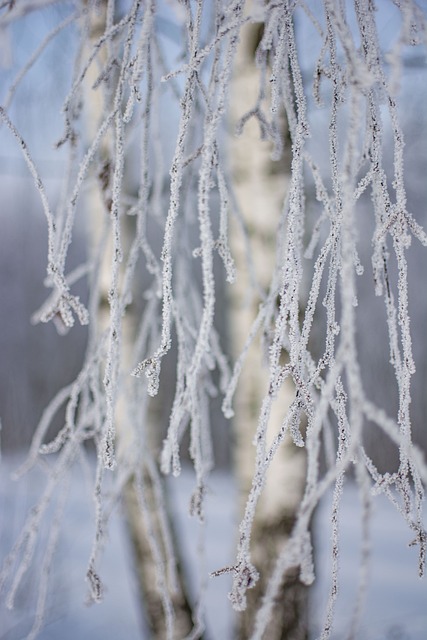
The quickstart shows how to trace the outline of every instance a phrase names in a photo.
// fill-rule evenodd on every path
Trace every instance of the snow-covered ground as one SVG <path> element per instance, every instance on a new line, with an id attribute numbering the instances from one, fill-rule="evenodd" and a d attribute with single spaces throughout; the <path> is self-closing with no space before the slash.
<path id="1" fill-rule="evenodd" d="M 39 636 L 40 640 L 120 640 L 140 640 L 142 622 L 137 607 L 137 590 L 132 570 L 129 544 L 122 521 L 117 513 L 111 520 L 109 538 L 101 565 L 100 574 L 106 586 L 105 599 L 98 605 L 86 606 L 87 587 L 85 576 L 92 543 L 94 519 L 91 509 L 91 496 L 82 491 L 82 483 L 75 483 L 70 490 L 57 550 L 52 578 L 52 588 L 48 598 L 45 626 Z M 44 485 L 42 474 L 32 472 L 15 483 L 10 478 L 10 472 L 17 467 L 17 460 L 3 457 L 0 463 L 0 553 L 1 561 L 18 535 L 28 509 L 36 502 Z M 19 640 L 27 637 L 33 621 L 34 605 L 39 589 L 39 577 L 34 570 L 30 570 L 23 592 L 18 596 L 14 611 L 8 611 L 5 606 L 5 593 L 0 595 L 0 640 Z M 49 525 L 41 527 L 42 537 L 46 540 L 49 530 Z"/>
<path id="2" fill-rule="evenodd" d="M 357 640 L 425 640 L 427 636 L 427 579 L 418 578 L 418 557 L 417 548 L 408 546 L 413 536 L 400 515 L 384 496 L 376 496 L 374 500 L 370 531 L 370 563 L 368 573 L 368 586 Z M 339 595 L 337 601 L 333 640 L 339 640 L 347 638 L 356 598 L 360 568 L 361 534 L 361 506 L 356 485 L 350 484 L 345 487 L 340 515 L 341 549 Z M 317 639 L 323 618 L 330 585 L 330 526 L 328 521 L 331 503 L 329 495 L 321 504 L 316 517 L 315 525 L 317 579 L 311 603 L 311 616 L 313 623 L 312 637 Z"/>
<path id="3" fill-rule="evenodd" d="M 147 638 L 137 603 L 137 590 L 132 568 L 131 552 L 125 529 L 118 515 L 112 519 L 109 539 L 101 567 L 101 574 L 107 587 L 104 602 L 90 607 L 85 606 L 86 585 L 84 579 L 86 565 L 90 551 L 93 520 L 90 509 L 91 498 L 72 487 L 52 578 L 53 587 L 49 597 L 46 624 L 39 636 L 41 640 L 134 640 Z M 407 546 L 412 538 L 398 515 L 384 498 L 375 498 L 372 525 L 372 561 L 369 573 L 369 586 L 358 640 L 424 640 L 427 636 L 427 581 L 418 579 L 416 550 Z M 178 534 L 187 562 L 187 569 L 193 595 L 204 585 L 208 637 L 214 640 L 233 640 L 233 617 L 227 596 L 230 586 L 230 577 L 226 575 L 213 579 L 207 577 L 209 572 L 232 562 L 237 523 L 235 509 L 236 488 L 230 474 L 213 473 L 206 505 L 206 527 L 200 527 L 188 514 L 189 499 L 195 485 L 192 471 L 184 471 L 180 478 L 170 482 Z M 342 535 L 340 587 L 333 638 L 340 640 L 346 638 L 356 597 L 360 560 L 360 507 L 356 488 L 350 484 L 345 489 L 340 518 Z M 0 553 L 3 558 L 18 532 L 26 511 L 33 503 L 40 488 L 40 478 L 36 473 L 13 484 L 8 477 L 16 461 L 4 457 L 0 464 Z M 311 600 L 312 640 L 319 635 L 329 587 L 330 527 L 327 520 L 331 501 L 327 497 L 318 511 L 315 524 L 317 579 Z M 39 578 L 33 571 L 27 585 L 19 597 L 14 611 L 7 611 L 2 593 L 0 609 L 0 640 L 19 640 L 26 637 L 31 626 L 31 613 L 38 590 Z M 204 546 L 204 558 L 199 558 Z"/>

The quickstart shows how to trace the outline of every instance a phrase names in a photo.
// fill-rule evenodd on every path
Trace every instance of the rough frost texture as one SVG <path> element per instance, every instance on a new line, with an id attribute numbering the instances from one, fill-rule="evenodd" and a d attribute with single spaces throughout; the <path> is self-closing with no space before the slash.
<path id="1" fill-rule="evenodd" d="M 109 514 L 129 479 L 135 483 L 142 518 L 148 514 L 143 478 L 148 475 L 159 489 L 155 494 L 161 514 L 164 510 L 149 431 L 149 398 L 161 390 L 163 361 L 173 344 L 177 352 L 175 395 L 161 457 L 161 471 L 180 474 L 180 445 L 187 430 L 197 483 L 190 510 L 202 520 L 207 478 L 213 465 L 208 399 L 222 393 L 224 415 L 233 416 L 233 398 L 247 350 L 260 331 L 267 342 L 269 382 L 255 434 L 256 467 L 239 534 L 236 564 L 228 569 L 235 576 L 230 599 L 237 610 L 245 608 L 247 591 L 259 577 L 251 559 L 251 527 L 270 464 L 288 432 L 296 445 L 307 449 L 306 486 L 293 534 L 277 560 L 252 636 L 261 639 L 286 570 L 298 566 L 305 584 L 314 581 L 310 527 L 314 509 L 329 487 L 335 487 L 331 529 L 333 545 L 332 581 L 322 638 L 329 638 L 338 586 L 339 506 L 346 474 L 355 473 L 364 507 L 364 562 L 352 626 L 355 631 L 366 578 L 369 512 L 373 494 L 384 492 L 405 518 L 419 552 L 419 575 L 425 573 L 426 533 L 421 522 L 427 467 L 411 436 L 411 379 L 415 372 L 408 307 L 407 256 L 413 240 L 427 246 L 427 235 L 407 207 L 404 168 L 404 133 L 399 123 L 398 92 L 402 55 L 408 46 L 426 46 L 425 15 L 412 0 L 399 3 L 400 25 L 391 51 L 381 51 L 373 0 L 306 2 L 201 2 L 130 2 L 115 9 L 115 2 L 71 2 L 12 83 L 0 109 L 0 118 L 20 147 L 40 197 L 48 226 L 47 286 L 53 290 L 34 320 L 54 321 L 61 332 L 73 328 L 74 317 L 90 327 L 86 358 L 79 377 L 56 395 L 38 423 L 24 472 L 49 455 L 47 489 L 31 512 L 25 528 L 3 565 L 0 578 L 10 608 L 33 558 L 40 525 L 73 463 L 86 457 L 85 441 L 93 441 L 98 455 L 94 488 L 95 532 L 87 573 L 90 600 L 102 599 L 103 587 L 96 565 L 107 535 Z M 262 138 L 271 140 L 273 161 L 279 159 L 285 144 L 282 121 L 286 115 L 292 148 L 290 188 L 277 219 L 277 266 L 242 354 L 230 372 L 215 325 L 218 277 L 232 284 L 237 276 L 228 243 L 228 215 L 235 215 L 232 179 L 227 164 L 227 101 L 240 29 L 250 20 L 264 23 L 255 57 L 260 71 L 259 97 L 238 123 L 240 133 L 250 117 L 258 121 Z M 53 212 L 29 148 L 14 124 L 11 108 L 22 81 L 50 43 L 72 25 L 78 35 L 72 86 L 63 101 L 64 134 L 57 144 L 68 148 L 69 162 L 61 206 Z M 369 278 L 377 296 L 382 296 L 399 399 L 397 416 L 372 402 L 359 362 L 356 335 L 358 279 Z M 66 261 L 75 223 L 89 193 L 95 192 L 102 212 L 91 240 L 88 263 L 70 273 Z M 173 614 L 169 593 L 174 581 L 167 518 L 161 515 L 163 541 L 151 540 L 169 638 L 173 636 Z M 364 434 L 367 425 L 390 438 L 399 450 L 399 469 L 380 473 L 366 452 Z M 41 572 L 41 587 L 31 638 L 41 629 L 50 567 L 53 561 L 63 503 L 59 498 Z M 319 52 L 310 87 L 301 67 L 298 23 L 310 21 L 318 32 Z M 272 444 L 267 447 L 266 432 L 272 405 L 287 377 L 293 381 L 294 399 Z M 328 109 L 329 164 L 319 163 L 310 141 L 317 133 L 310 116 L 312 95 L 317 108 Z M 357 220 L 362 199 L 371 219 L 372 266 L 368 270 L 359 257 Z M 49 3 L 1 3 L 0 36 L 23 16 Z M 390 121 L 393 139 L 393 175 L 384 161 L 384 119 Z M 51 443 L 45 439 L 53 416 L 65 405 L 65 424 Z M 71 291 L 79 278 L 86 278 L 91 296 L 86 307 Z M 307 214 L 307 185 L 314 185 L 317 206 L 315 223 Z M 139 167 L 136 194 L 129 193 L 126 172 L 132 166 Z M 99 101 L 94 130 L 86 125 L 88 101 Z M 313 326 L 325 327 L 319 346 L 312 350 Z M 101 322 L 99 308 L 108 303 L 108 322 Z M 320 466 L 322 447 L 326 449 L 326 468 Z M 224 266 L 214 271 L 217 253 Z M 140 270 L 148 274 L 141 289 Z"/>

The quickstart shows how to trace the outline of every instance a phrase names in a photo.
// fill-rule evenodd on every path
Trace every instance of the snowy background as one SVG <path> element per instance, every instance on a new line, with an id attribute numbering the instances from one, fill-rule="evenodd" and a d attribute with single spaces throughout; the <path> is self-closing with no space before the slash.
<path id="1" fill-rule="evenodd" d="M 143 614 L 138 605 L 137 583 L 133 571 L 132 552 L 120 511 L 112 518 L 109 538 L 101 565 L 101 575 L 107 587 L 103 603 L 87 607 L 85 603 L 86 584 L 84 578 L 93 535 L 93 517 L 89 494 L 75 489 L 82 486 L 75 469 L 76 482 L 72 483 L 66 514 L 66 526 L 62 528 L 48 604 L 47 618 L 39 640 L 120 640 L 148 640 Z M 427 633 L 427 581 L 417 578 L 417 550 L 408 547 L 411 537 L 400 516 L 382 496 L 374 500 L 371 527 L 371 562 L 369 568 L 369 585 L 358 640 L 425 640 Z M 192 594 L 203 593 L 207 627 L 207 638 L 214 640 L 233 640 L 233 614 L 227 595 L 231 585 L 230 576 L 224 575 L 214 579 L 208 577 L 209 572 L 232 563 L 237 520 L 235 506 L 236 491 L 232 476 L 225 472 L 215 472 L 211 478 L 206 513 L 206 526 L 200 526 L 188 514 L 189 500 L 194 487 L 193 471 L 185 469 L 181 477 L 170 483 L 171 501 L 176 519 L 178 539 L 181 543 Z M 360 504 L 356 487 L 350 483 L 345 488 L 340 517 L 341 537 L 340 586 L 333 637 L 338 640 L 346 637 L 357 593 L 357 583 L 360 567 Z M 10 480 L 11 471 L 17 468 L 18 458 L 10 456 L 2 459 L 0 471 L 0 552 L 3 556 L 16 538 L 28 509 L 36 500 L 43 482 L 43 473 L 34 473 L 18 482 Z M 317 638 L 321 628 L 329 587 L 330 550 L 329 497 L 325 497 L 315 517 L 314 533 L 316 544 L 317 579 L 310 595 L 310 640 Z M 0 640 L 22 640 L 31 628 L 33 607 L 38 590 L 39 577 L 30 571 L 25 588 L 13 611 L 7 611 L 3 601 L 0 608 Z"/>

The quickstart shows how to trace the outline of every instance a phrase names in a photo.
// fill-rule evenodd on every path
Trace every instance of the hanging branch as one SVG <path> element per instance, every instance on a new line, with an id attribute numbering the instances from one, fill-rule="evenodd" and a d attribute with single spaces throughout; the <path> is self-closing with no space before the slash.
<path id="1" fill-rule="evenodd" d="M 405 178 L 405 143 L 397 92 L 405 47 L 426 45 L 426 13 L 411 0 L 396 4 L 401 27 L 390 53 L 382 52 L 373 0 L 354 0 L 351 22 L 346 2 L 203 1 L 174 3 L 134 0 L 116 22 L 116 2 L 74 1 L 70 15 L 55 24 L 14 77 L 0 111 L 0 119 L 20 149 L 40 197 L 48 231 L 47 285 L 54 290 L 33 319 L 54 322 L 63 333 L 73 327 L 75 317 L 89 327 L 87 352 L 80 374 L 53 398 L 38 424 L 23 472 L 40 463 L 48 472 L 47 486 L 0 570 L 0 585 L 11 608 L 33 562 L 41 528 L 60 481 L 66 483 L 73 465 L 86 458 L 86 443 L 93 443 L 98 456 L 92 482 L 95 519 L 87 575 L 91 601 L 103 599 L 103 583 L 98 567 L 114 505 L 130 485 L 155 564 L 157 594 L 164 616 L 166 638 L 174 638 L 174 554 L 156 461 L 159 439 L 149 431 L 154 396 L 162 392 L 166 355 L 175 347 L 174 397 L 160 456 L 161 472 L 179 475 L 186 432 L 196 480 L 189 511 L 201 521 L 213 459 L 210 399 L 221 394 L 224 416 L 232 418 L 234 397 L 251 350 L 260 334 L 266 347 L 268 380 L 254 431 L 255 467 L 240 527 L 235 564 L 213 573 L 233 573 L 232 604 L 240 612 L 247 606 L 247 591 L 255 585 L 263 570 L 253 558 L 253 527 L 271 470 L 287 438 L 307 454 L 304 492 L 289 538 L 277 556 L 250 637 L 263 638 L 287 572 L 296 571 L 302 584 L 314 581 L 311 527 L 314 510 L 328 490 L 332 491 L 331 533 L 332 539 L 331 580 L 321 639 L 330 638 L 339 589 L 340 507 L 346 478 L 354 473 L 362 504 L 363 545 L 358 593 L 349 634 L 355 636 L 366 589 L 371 505 L 375 494 L 383 493 L 404 518 L 419 553 L 418 572 L 424 574 L 427 548 L 422 509 L 427 473 L 422 453 L 412 442 L 411 391 L 415 369 L 410 318 L 409 258 L 412 239 L 427 247 L 427 234 L 408 206 Z M 240 34 L 249 24 L 261 21 L 264 26 L 255 53 L 260 83 L 254 100 L 239 117 L 236 129 L 240 136 L 253 118 L 258 122 L 261 140 L 271 145 L 271 163 L 281 159 L 285 148 L 282 121 L 288 124 L 292 156 L 288 190 L 276 215 L 275 266 L 265 290 L 258 286 L 249 234 L 238 206 L 228 160 L 229 99 Z M 10 110 L 19 97 L 22 82 L 72 23 L 79 37 L 72 82 L 63 102 L 64 134 L 56 146 L 66 145 L 70 157 L 59 211 L 53 211 L 27 141 L 23 137 Z M 362 278 L 383 301 L 390 360 L 398 392 L 397 415 L 373 402 L 357 343 L 358 295 Z M 231 373 L 216 324 L 220 278 L 233 288 L 240 275 L 230 240 L 231 221 L 235 222 L 245 248 L 253 298 L 260 302 Z M 79 217 L 93 218 L 96 209 L 103 217 L 87 263 L 67 275 L 68 253 Z M 60 530 L 62 503 L 59 499 L 53 529 L 44 546 L 40 593 L 30 638 L 35 638 L 44 620 L 49 575 Z M 366 427 L 369 423 L 399 450 L 398 470 L 380 472 L 367 452 Z M 0 4 L 0 34 L 30 13 L 56 3 L 51 0 Z M 309 87 L 298 24 L 309 24 L 317 38 L 318 50 Z M 292 398 L 270 440 L 267 434 L 284 385 L 291 382 Z M 97 126 L 86 134 L 84 100 L 99 101 Z M 391 127 L 393 166 L 390 171 L 384 155 L 386 117 Z M 90 297 L 86 306 L 71 290 L 80 278 L 86 279 Z M 203 600 L 195 605 L 193 638 L 203 634 Z M 174 24 L 182 36 L 167 45 L 158 24 Z M 62 407 L 66 414 L 59 432 L 49 440 L 49 427 Z M 372 245 L 371 265 L 363 264 L 361 242 Z M 119 412 L 128 428 L 122 444 L 116 428 Z M 320 107 L 326 115 L 322 132 L 315 128 Z M 359 239 L 359 218 L 373 236 Z M 327 162 L 316 146 L 317 134 L 327 150 Z M 326 471 L 321 466 L 322 446 L 327 442 Z M 136 186 L 126 177 L 136 165 Z M 310 192 L 315 199 L 314 216 L 310 214 Z M 158 511 L 158 522 L 152 517 L 150 500 Z M 97 204 L 84 198 L 96 190 Z M 105 324 L 100 308 L 109 307 Z"/>

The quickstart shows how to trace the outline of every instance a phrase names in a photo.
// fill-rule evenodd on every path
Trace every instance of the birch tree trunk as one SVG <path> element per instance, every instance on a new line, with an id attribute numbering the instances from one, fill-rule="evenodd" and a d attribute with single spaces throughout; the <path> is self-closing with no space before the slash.
<path id="1" fill-rule="evenodd" d="M 149 452 L 146 459 L 141 461 L 141 474 L 139 478 L 129 477 L 123 491 L 123 504 L 131 542 L 140 596 L 140 607 L 153 638 L 161 640 L 174 638 L 178 640 L 189 634 L 192 628 L 192 609 L 188 599 L 179 554 L 173 532 L 173 526 L 163 499 L 162 482 L 155 459 L 160 450 L 162 432 L 157 407 L 159 400 L 149 401 L 147 409 L 149 426 L 145 431 Z M 112 276 L 111 271 L 113 244 L 113 232 L 109 221 L 111 204 L 114 163 L 117 159 L 114 147 L 115 141 L 110 131 L 100 145 L 97 171 L 86 194 L 86 205 L 90 213 L 90 233 L 92 248 L 92 259 L 102 261 L 98 286 L 99 304 L 96 330 L 100 334 L 108 329 L 110 318 L 109 294 Z M 133 397 L 132 386 L 135 380 L 130 374 L 135 365 L 133 352 L 136 338 L 136 318 L 131 304 L 122 322 L 121 391 L 116 404 L 116 453 L 119 465 L 126 467 L 126 460 L 132 459 L 130 452 L 135 444 L 135 427 L 131 425 L 135 417 L 130 414 L 135 406 L 129 407 L 129 398 Z M 108 49 L 104 47 L 88 70 L 84 84 L 85 95 L 83 102 L 84 116 L 88 141 L 93 140 L 114 96 L 114 90 L 106 84 L 103 91 L 93 88 L 98 84 L 99 74 L 106 68 Z M 114 18 L 114 2 L 103 1 L 95 4 L 86 1 L 89 10 L 87 55 L 91 53 L 96 42 L 111 25 Z M 126 256 L 136 231 L 133 219 L 128 216 L 122 216 L 121 227 L 121 236 Z M 173 577 L 166 575 L 164 580 L 169 584 L 159 584 L 159 565 L 168 565 L 167 554 L 171 553 L 177 564 L 173 569 Z M 170 533 L 169 542 L 173 549 L 165 548 L 164 540 L 165 526 Z M 99 253 L 99 247 L 104 243 L 104 251 Z M 161 521 L 165 516 L 169 522 Z"/>
<path id="2" fill-rule="evenodd" d="M 241 351 L 257 313 L 262 294 L 268 288 L 274 270 L 276 257 L 277 223 L 289 181 L 290 163 L 289 151 L 285 147 L 283 159 L 275 162 L 271 161 L 271 143 L 260 140 L 259 124 L 250 118 L 246 124 L 242 134 L 232 144 L 231 155 L 236 198 L 249 232 L 255 272 L 260 283 L 260 292 L 250 303 L 248 293 L 251 287 L 251 277 L 246 263 L 244 242 L 240 233 L 234 232 L 231 237 L 232 249 L 239 275 L 235 287 L 234 298 L 230 300 L 232 345 L 238 355 Z M 305 452 L 294 445 L 288 436 L 271 466 L 265 489 L 259 505 L 251 536 L 252 558 L 261 575 L 255 587 L 247 592 L 247 607 L 239 619 L 238 638 L 247 639 L 253 630 L 254 618 L 275 560 L 293 528 L 297 509 L 303 495 L 305 476 Z M 268 387 L 267 355 L 262 353 L 262 340 L 258 339 L 250 349 L 236 396 L 234 426 L 235 430 L 235 462 L 242 509 L 252 482 L 255 459 L 253 440 L 262 400 Z M 243 26 L 237 58 L 231 100 L 232 119 L 235 123 L 256 103 L 259 89 L 259 71 L 255 64 L 255 51 L 262 32 L 262 22 Z M 269 639 L 301 640 L 307 637 L 307 588 L 301 584 L 297 572 L 286 575 L 279 598 L 265 637 Z M 294 398 L 295 392 L 289 380 L 282 388 L 275 403 L 269 424 L 269 439 L 277 432 L 290 403 Z"/>

